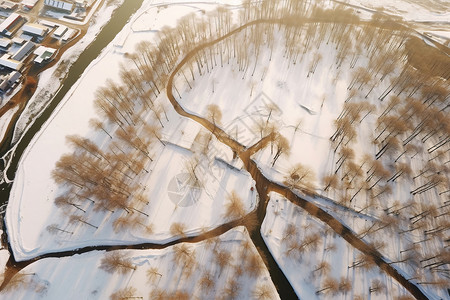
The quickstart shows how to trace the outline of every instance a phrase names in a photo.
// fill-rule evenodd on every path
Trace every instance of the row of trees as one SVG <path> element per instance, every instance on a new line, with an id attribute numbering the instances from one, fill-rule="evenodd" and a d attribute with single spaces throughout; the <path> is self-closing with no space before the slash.
<path id="1" fill-rule="evenodd" d="M 173 247 L 172 263 L 180 272 L 166 274 L 155 267 L 148 268 L 146 272 L 147 280 L 151 287 L 150 299 L 189 299 L 193 290 L 182 290 L 179 286 L 182 281 L 191 279 L 193 275 L 199 278 L 194 291 L 198 290 L 203 296 L 221 295 L 230 299 L 240 298 L 243 289 L 242 282 L 243 278 L 248 277 L 253 280 L 259 278 L 265 270 L 265 266 L 259 254 L 253 250 L 251 242 L 243 240 L 237 253 L 232 254 L 230 248 L 222 246 L 222 241 L 218 238 L 212 238 L 205 241 L 206 251 L 210 252 L 211 263 L 199 264 L 196 249 L 184 244 L 178 244 Z M 109 273 L 118 273 L 124 275 L 133 273 L 138 268 L 124 252 L 115 251 L 107 254 L 102 258 L 99 268 Z M 257 299 L 273 299 L 274 291 L 269 285 L 255 284 L 251 294 Z M 122 299 L 127 297 L 140 298 L 134 287 L 128 286 L 117 291 L 111 295 L 111 299 Z M 160 286 L 160 282 L 166 276 L 174 276 L 170 279 L 164 279 L 169 286 Z M 220 276 L 225 277 L 225 285 L 221 287 L 218 284 Z"/>

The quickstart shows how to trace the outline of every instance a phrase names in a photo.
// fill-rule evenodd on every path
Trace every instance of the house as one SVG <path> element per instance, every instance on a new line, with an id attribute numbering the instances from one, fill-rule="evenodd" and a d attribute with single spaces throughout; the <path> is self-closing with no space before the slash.
<path id="1" fill-rule="evenodd" d="M 75 32 L 75 30 L 74 29 L 70 29 L 62 36 L 61 40 L 64 42 L 68 42 L 67 41 L 74 36 Z"/>
<path id="2" fill-rule="evenodd" d="M 11 13 L 0 25 L 0 34 L 5 35 L 3 36 L 9 37 L 13 36 L 18 29 L 22 26 L 22 24 L 26 22 L 26 21 L 23 17 L 16 13 Z"/>
<path id="3" fill-rule="evenodd" d="M 22 27 L 22 29 L 23 33 L 34 36 L 40 37 L 44 37 L 47 32 L 48 32 L 48 28 L 42 25 L 34 23 L 28 23 Z"/>
<path id="4" fill-rule="evenodd" d="M 2 1 L 0 1 L 0 9 L 4 11 L 12 11 L 17 9 L 18 8 L 18 4 L 10 1 L 4 0 Z"/>
<path id="5" fill-rule="evenodd" d="M 13 55 L 12 54 L 11 59 L 18 61 L 21 61 L 25 59 L 31 52 L 34 49 L 35 45 L 33 42 L 29 41 L 27 41 L 27 42 L 23 44 L 21 48 Z"/>
<path id="6" fill-rule="evenodd" d="M 23 65 L 21 62 L 10 58 L 12 57 L 8 54 L 4 54 L 1 58 L 0 56 L 0 66 L 17 71 L 21 69 Z"/>
<path id="7" fill-rule="evenodd" d="M 52 36 L 53 38 L 58 39 L 60 39 L 67 31 L 68 29 L 69 28 L 63 25 L 59 25 L 57 29 L 54 32 Z"/>
<path id="8" fill-rule="evenodd" d="M 48 8 L 50 8 L 62 11 L 63 12 L 70 13 L 72 12 L 74 8 L 74 4 L 72 2 L 57 0 L 44 0 L 44 5 Z"/>
<path id="9" fill-rule="evenodd" d="M 22 76 L 22 74 L 16 71 L 13 71 L 8 74 L 0 77 L 0 92 L 5 92 L 10 88 L 17 84 Z"/>
<path id="10" fill-rule="evenodd" d="M 23 7 L 29 10 L 33 9 L 36 4 L 39 0 L 24 0 L 21 2 Z"/>
<path id="11" fill-rule="evenodd" d="M 43 46 L 40 46 L 32 53 L 38 56 L 34 59 L 34 61 L 35 63 L 40 64 L 47 61 L 55 54 L 57 49 L 47 47 Z"/>

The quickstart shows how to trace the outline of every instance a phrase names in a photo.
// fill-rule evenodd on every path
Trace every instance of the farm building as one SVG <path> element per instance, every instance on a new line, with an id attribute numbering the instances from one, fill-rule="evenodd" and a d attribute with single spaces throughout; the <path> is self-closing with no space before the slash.
<path id="1" fill-rule="evenodd" d="M 18 5 L 19 4 L 10 1 L 4 0 L 2 1 L 0 1 L 0 9 L 4 11 L 11 11 L 17 9 Z"/>
<path id="2" fill-rule="evenodd" d="M 9 69 L 15 70 L 17 71 L 21 69 L 23 64 L 19 61 L 10 58 L 12 57 L 8 54 L 4 54 L 1 58 L 0 56 L 0 66 L 5 67 Z"/>
<path id="3" fill-rule="evenodd" d="M 55 53 L 57 49 L 47 47 L 43 46 L 40 46 L 32 53 L 38 56 L 34 59 L 34 61 L 35 63 L 40 64 L 49 60 Z"/>
<path id="4" fill-rule="evenodd" d="M 55 30 L 53 34 L 53 38 L 59 39 L 60 38 L 67 32 L 68 29 L 69 28 L 63 25 L 59 25 L 57 29 Z"/>
<path id="5" fill-rule="evenodd" d="M 12 13 L 9 17 L 4 20 L 0 25 L 0 34 L 4 35 L 5 36 L 10 37 L 20 28 L 22 24 L 26 22 L 26 21 L 23 17 L 16 13 Z"/>
<path id="6" fill-rule="evenodd" d="M 27 41 L 27 42 L 23 44 L 21 48 L 13 55 L 12 54 L 11 59 L 19 61 L 21 61 L 27 57 L 31 52 L 34 49 L 35 45 L 33 42 L 29 41 Z"/>
<path id="7" fill-rule="evenodd" d="M 13 71 L 8 74 L 0 77 L 0 92 L 5 92 L 11 87 L 17 83 L 18 83 L 21 77 L 22 77 L 21 73 L 20 73 L 16 71 Z"/>
<path id="8" fill-rule="evenodd" d="M 48 32 L 48 28 L 42 25 L 34 23 L 28 23 L 22 27 L 23 32 L 26 34 L 39 37 L 43 37 Z"/>
<path id="9" fill-rule="evenodd" d="M 72 12 L 74 8 L 74 4 L 71 2 L 56 0 L 44 0 L 44 5 L 49 8 L 56 9 L 67 13 L 71 13 Z"/>
<path id="10" fill-rule="evenodd" d="M 20 3 L 22 3 L 23 7 L 30 10 L 33 9 L 36 4 L 39 0 L 24 0 Z"/>

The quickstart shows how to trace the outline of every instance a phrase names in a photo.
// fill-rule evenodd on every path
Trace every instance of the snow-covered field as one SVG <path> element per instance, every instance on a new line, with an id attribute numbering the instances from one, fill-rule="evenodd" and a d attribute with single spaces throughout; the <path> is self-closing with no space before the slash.
<path id="1" fill-rule="evenodd" d="M 95 251 L 84 254 L 60 258 L 49 258 L 43 259 L 26 267 L 13 277 L 10 284 L 21 287 L 2 290 L 0 298 L 11 299 L 61 299 L 63 294 L 65 299 L 107 299 L 115 293 L 129 291 L 128 296 L 141 297 L 141 299 L 178 299 L 207 298 L 214 299 L 233 295 L 241 299 L 257 298 L 262 291 L 271 299 L 279 299 L 269 274 L 244 228 L 238 227 L 216 238 L 214 245 L 208 241 L 190 244 L 185 243 L 159 250 L 125 250 L 109 252 Z M 129 268 L 119 268 L 114 272 L 107 272 L 102 266 L 102 260 L 109 255 L 117 255 L 129 263 Z M 248 263 L 242 264 L 242 258 L 246 258 Z M 112 299 L 123 299 L 119 297 Z"/>
<path id="2" fill-rule="evenodd" d="M 410 294 L 394 280 L 381 271 L 374 265 L 364 265 L 364 263 L 355 267 L 351 267 L 353 263 L 359 262 L 363 257 L 360 252 L 347 243 L 343 238 L 330 231 L 326 225 L 315 219 L 277 193 L 271 193 L 267 213 L 261 229 L 264 239 L 275 258 L 278 262 L 301 299 L 318 299 L 322 297 L 333 297 L 333 299 L 350 299 L 370 297 L 370 299 L 396 299 L 401 296 Z M 315 292 L 327 287 L 327 279 L 332 279 L 338 282 L 338 288 L 334 290 L 326 289 L 319 295 Z M 383 288 L 372 293 L 366 294 L 378 280 Z M 301 250 L 294 249 L 296 241 L 305 245 Z"/>
<path id="3" fill-rule="evenodd" d="M 380 10 L 383 12 L 401 17 L 408 22 L 441 22 L 448 23 L 450 18 L 449 6 L 447 0 L 380 0 L 376 1 L 364 0 L 344 0 L 344 2 L 364 7 L 375 10 Z"/>
<path id="4" fill-rule="evenodd" d="M 274 30 L 273 38 L 254 58 L 252 46 L 237 51 L 249 52 L 245 68 L 237 58 L 226 59 L 221 67 L 219 52 L 205 52 L 202 67 L 184 68 L 176 77 L 174 83 L 180 105 L 188 112 L 208 118 L 208 110 L 213 103 L 219 106 L 223 117 L 216 124 L 242 145 L 250 146 L 269 133 L 268 128 L 287 139 L 289 148 L 274 160 L 279 145 L 269 143 L 252 157 L 267 178 L 300 191 L 306 189 L 317 194 L 306 199 L 327 211 L 365 242 L 374 246 L 407 278 L 436 279 L 429 274 L 416 274 L 415 261 L 400 261 L 410 244 L 423 243 L 422 258 L 446 246 L 442 238 L 433 236 L 430 243 L 410 227 L 414 214 L 426 209 L 421 200 L 434 206 L 445 205 L 445 195 L 441 197 L 440 187 L 414 197 L 410 192 L 428 180 L 423 178 L 413 179 L 435 155 L 424 151 L 418 155 L 406 155 L 394 161 L 404 148 L 377 155 L 385 140 L 374 143 L 384 133 L 377 123 L 392 99 L 378 99 L 396 80 L 405 61 L 401 52 L 389 52 L 394 68 L 386 66 L 366 82 L 353 83 L 359 69 L 377 70 L 373 53 L 385 53 L 368 43 L 356 53 L 360 36 L 367 33 L 364 26 L 347 26 L 351 53 L 339 63 L 339 39 L 331 37 L 334 27 L 311 24 L 299 30 L 298 36 L 313 34 L 307 49 L 301 39 L 295 49 L 299 55 L 288 54 L 284 28 L 280 26 Z M 134 210 L 99 211 L 89 201 L 71 211 L 56 207 L 53 199 L 67 192 L 67 187 L 55 185 L 51 173 L 62 154 L 74 151 L 66 142 L 66 136 L 75 134 L 94 140 L 96 145 L 110 145 L 110 139 L 106 134 L 92 131 L 88 121 L 96 116 L 94 105 L 96 88 L 106 85 L 107 78 L 120 83 L 119 70 L 131 62 L 125 59 L 141 40 L 154 41 L 158 30 L 167 25 L 174 26 L 179 18 L 188 13 L 200 16 L 217 6 L 212 3 L 181 3 L 164 6 L 145 0 L 144 4 L 118 36 L 86 70 L 30 144 L 21 159 L 6 214 L 8 236 L 16 260 L 27 260 L 43 254 L 97 245 L 125 245 L 149 242 L 163 244 L 181 237 L 198 235 L 232 220 L 225 213 L 234 194 L 241 198 L 245 213 L 252 212 L 258 204 L 254 181 L 241 162 L 228 147 L 213 138 L 206 149 L 202 143 L 206 130 L 196 122 L 179 116 L 162 92 L 155 100 L 168 115 L 161 121 L 161 141 L 152 144 L 150 161 L 146 161 L 133 194 L 142 194 L 148 200 L 137 203 Z M 272 192 L 261 232 L 270 251 L 300 298 L 308 299 L 334 297 L 341 299 L 396 299 L 409 294 L 403 287 L 373 264 L 368 264 L 360 253 L 329 228 L 278 194 Z M 33 285 L 51 298 L 59 296 L 66 283 L 57 284 L 72 264 L 79 264 L 79 274 L 86 272 L 86 264 L 98 265 L 104 253 L 89 253 L 61 259 L 41 259 L 20 272 L 33 274 Z M 144 270 L 139 267 L 129 276 L 110 276 L 100 271 L 89 273 L 93 285 L 83 290 L 86 298 L 104 298 L 120 288 L 134 286 L 133 296 L 146 298 L 152 287 L 143 283 Z M 174 264 L 170 262 L 172 248 L 159 251 L 125 251 L 138 266 L 156 266 L 172 274 L 169 278 L 159 275 L 158 288 L 171 292 L 184 275 L 170 271 Z M 355 131 L 349 140 L 341 143 L 330 141 L 343 110 L 363 102 L 367 105 L 353 117 Z M 396 173 L 399 163 L 411 165 L 410 173 L 396 179 L 366 176 L 379 163 L 391 176 Z M 207 252 L 206 241 L 188 247 L 199 248 L 201 269 L 208 265 L 213 252 Z M 194 185 L 188 179 L 186 164 L 199 160 L 200 176 Z M 249 237 L 242 227 L 226 233 L 225 241 L 238 237 L 237 249 Z M 116 229 L 117 219 L 131 217 L 141 220 L 136 228 Z M 432 298 L 445 297 L 445 290 L 428 285 L 422 288 Z M 202 296 L 189 279 L 182 282 L 181 290 L 188 289 L 189 295 Z M 85 212 L 83 222 L 72 222 L 65 213 L 78 210 Z M 253 31 L 253 27 L 236 34 L 236 42 L 243 44 Z M 384 46 L 394 50 L 402 32 L 393 37 L 387 36 Z M 327 189 L 324 177 L 334 174 L 338 183 Z M 405 215 L 390 209 L 409 204 L 416 199 Z M 305 166 L 306 175 L 292 174 L 292 166 Z M 217 280 L 219 286 L 228 286 L 231 273 Z M 256 295 L 246 286 L 240 298 L 248 299 Z M 25 299 L 29 291 L 12 291 Z M 343 159 L 343 148 L 354 153 Z M 305 178 L 300 188 L 291 182 Z M 357 169 L 352 179 L 350 160 Z M 100 289 L 97 282 L 107 282 L 107 287 Z M 176 233 L 172 228 L 175 224 L 183 228 Z M 425 144 L 424 149 L 436 140 L 432 138 Z M 52 274 L 52 264 L 58 264 L 57 270 Z M 105 132 L 114 130 L 116 125 L 110 125 Z M 81 277 L 75 271 L 69 278 Z M 262 277 L 269 282 L 267 270 Z M 261 35 L 270 40 L 268 31 Z M 319 32 L 325 32 L 324 38 L 319 39 Z M 387 220 L 393 224 L 383 227 Z"/>
<path id="5" fill-rule="evenodd" d="M 51 172 L 62 154 L 69 152 L 71 148 L 66 143 L 66 136 L 76 134 L 88 137 L 90 133 L 89 120 L 96 116 L 93 103 L 98 86 L 104 85 L 107 79 L 118 80 L 119 65 L 124 62 L 122 48 L 132 49 L 136 42 L 144 38 L 141 31 L 138 39 L 133 38 L 132 25 L 136 25 L 138 21 L 132 20 L 123 30 L 128 33 L 128 38 L 119 48 L 114 40 L 91 65 L 62 101 L 55 112 L 32 141 L 22 157 L 12 190 L 6 217 L 10 242 L 12 243 L 16 260 L 25 260 L 45 253 L 96 245 L 107 245 L 149 242 L 165 243 L 175 238 L 170 233 L 171 223 L 181 223 L 185 225 L 185 234 L 190 235 L 218 226 L 225 221 L 222 208 L 227 197 L 234 189 L 245 203 L 246 211 L 254 210 L 256 203 L 256 194 L 250 191 L 253 181 L 248 173 L 235 170 L 215 159 L 220 158 L 231 163 L 232 152 L 214 142 L 208 152 L 209 160 L 203 160 L 206 164 L 203 184 L 205 188 L 201 194 L 200 201 L 193 206 L 177 208 L 170 199 L 167 189 L 170 181 L 178 175 L 184 173 L 183 162 L 188 160 L 193 154 L 189 149 L 201 127 L 192 121 L 181 118 L 170 108 L 167 112 L 169 122 L 162 134 L 172 145 L 154 147 L 156 160 L 150 165 L 151 174 L 141 182 L 142 188 L 151 187 L 146 193 L 152 203 L 151 207 L 143 208 L 150 218 L 154 234 L 147 236 L 144 232 L 136 235 L 126 232 L 114 233 L 111 224 L 119 215 L 97 214 L 91 221 L 98 229 L 81 224 L 69 225 L 67 216 L 61 213 L 52 201 L 61 193 L 51 178 Z M 66 230 L 74 233 L 68 236 L 63 234 L 54 235 L 46 228 L 55 224 Z M 140 9 L 145 12 L 159 11 L 150 1 Z M 175 5 L 171 16 L 175 17 L 182 12 Z M 147 39 L 154 39 L 154 31 L 146 31 Z M 136 17 L 141 22 L 148 21 L 136 13 Z M 167 101 L 162 94 L 160 101 Z M 165 9 L 171 11 L 172 5 Z M 209 7 L 203 3 L 200 7 Z M 88 206 L 84 210 L 93 210 Z"/>

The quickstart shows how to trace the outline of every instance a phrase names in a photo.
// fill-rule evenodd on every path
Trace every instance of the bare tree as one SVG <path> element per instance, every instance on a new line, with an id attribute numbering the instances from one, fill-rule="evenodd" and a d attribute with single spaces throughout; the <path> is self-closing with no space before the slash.
<path id="1" fill-rule="evenodd" d="M 159 271 L 157 267 L 151 267 L 146 271 L 146 275 L 149 282 L 152 283 L 153 283 L 163 276 Z"/>
<path id="2" fill-rule="evenodd" d="M 73 234 L 73 232 L 69 231 L 59 228 L 57 224 L 52 224 L 46 227 L 47 231 L 53 234 L 57 233 L 58 232 L 68 233 Z"/>
<path id="3" fill-rule="evenodd" d="M 229 266 L 233 264 L 233 257 L 229 251 L 225 249 L 215 249 L 214 254 L 215 261 L 218 266 L 222 269 L 227 266 Z"/>
<path id="4" fill-rule="evenodd" d="M 324 186 L 323 190 L 326 191 L 330 188 L 335 189 L 337 188 L 339 184 L 338 177 L 336 174 L 331 174 L 333 175 L 325 175 L 322 179 L 322 183 Z"/>
<path id="5" fill-rule="evenodd" d="M 196 258 L 196 253 L 194 249 L 190 249 L 186 244 L 180 244 L 173 247 L 173 260 L 176 265 L 182 268 L 183 272 L 183 273 L 186 277 L 190 277 L 192 274 L 195 268 L 197 263 Z"/>
<path id="6" fill-rule="evenodd" d="M 132 264 L 131 259 L 127 257 L 125 253 L 117 251 L 113 251 L 107 254 L 101 259 L 100 268 L 101 269 L 109 273 L 119 272 L 121 274 L 125 274 L 131 271 L 136 270 L 136 267 Z"/>
<path id="7" fill-rule="evenodd" d="M 370 293 L 378 294 L 381 293 L 386 290 L 386 287 L 384 283 L 383 283 L 378 279 L 373 279 L 370 286 L 369 290 L 369 294 Z"/>
<path id="8" fill-rule="evenodd" d="M 255 278 L 261 275 L 266 269 L 266 268 L 261 258 L 258 253 L 251 253 L 247 258 L 244 263 L 245 265 L 244 267 L 247 273 L 250 277 L 255 277 Z"/>
<path id="9" fill-rule="evenodd" d="M 227 198 L 228 202 L 225 206 L 225 212 L 224 214 L 226 218 L 232 219 L 236 219 L 243 218 L 245 215 L 245 208 L 242 200 L 235 191 L 233 191 L 229 194 Z"/>
<path id="10" fill-rule="evenodd" d="M 347 278 L 343 276 L 340 280 L 339 283 L 339 287 L 338 287 L 340 292 L 344 294 L 351 291 L 352 287 L 352 285 L 351 281 Z"/>
<path id="11" fill-rule="evenodd" d="M 221 124 L 222 114 L 221 110 L 219 106 L 215 104 L 211 104 L 207 106 L 207 110 L 206 115 L 207 119 L 215 126 L 219 125 Z"/>
<path id="12" fill-rule="evenodd" d="M 339 290 L 339 284 L 337 280 L 331 277 L 326 277 L 321 285 L 321 288 L 318 290 L 316 292 L 317 295 L 322 293 L 326 291 L 327 292 L 329 292 L 333 294 L 337 293 Z"/>
<path id="13" fill-rule="evenodd" d="M 96 119 L 90 119 L 89 122 L 90 126 L 94 128 L 96 130 L 101 130 L 107 134 L 110 138 L 111 139 L 113 138 L 110 133 L 106 130 L 106 128 L 101 121 L 100 121 Z"/>
<path id="14" fill-rule="evenodd" d="M 199 283 L 201 291 L 205 293 L 205 294 L 209 294 L 210 292 L 214 290 L 216 284 L 214 276 L 209 272 L 207 271 L 205 271 L 202 275 L 199 281 Z"/>
<path id="15" fill-rule="evenodd" d="M 254 299 L 263 300 L 268 300 L 273 299 L 276 297 L 274 292 L 272 288 L 269 285 L 265 284 L 259 284 L 254 287 L 252 291 L 252 295 Z"/>
<path id="16" fill-rule="evenodd" d="M 240 291 L 241 293 L 242 288 L 241 284 L 234 278 L 230 278 L 227 282 L 225 287 L 223 291 L 227 299 L 238 299 L 239 297 Z"/>
<path id="17" fill-rule="evenodd" d="M 289 155 L 290 153 L 290 144 L 288 140 L 283 136 L 281 135 L 277 135 L 277 138 L 275 144 L 277 148 L 277 150 L 274 156 L 272 163 L 272 167 L 273 167 L 278 159 L 281 155 Z"/>
<path id="18" fill-rule="evenodd" d="M 143 299 L 143 297 L 137 296 L 135 296 L 136 292 L 137 292 L 136 288 L 130 286 L 119 290 L 110 295 L 110 299 L 113 300 L 118 300 L 137 299 Z"/>
<path id="19" fill-rule="evenodd" d="M 313 170 L 307 166 L 306 166 L 299 163 L 290 169 L 289 174 L 285 176 L 285 184 L 291 188 L 300 188 L 302 187 L 308 190 L 313 190 L 314 186 L 315 176 Z"/>
<path id="20" fill-rule="evenodd" d="M 35 281 L 34 276 L 36 275 L 35 273 L 31 273 L 27 274 L 27 273 L 20 272 L 14 275 L 14 276 L 3 289 L 4 292 L 8 292 L 20 289 L 21 290 L 27 289 L 32 287 L 35 285 Z"/>

